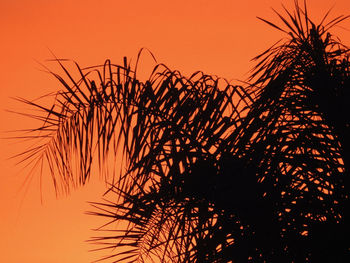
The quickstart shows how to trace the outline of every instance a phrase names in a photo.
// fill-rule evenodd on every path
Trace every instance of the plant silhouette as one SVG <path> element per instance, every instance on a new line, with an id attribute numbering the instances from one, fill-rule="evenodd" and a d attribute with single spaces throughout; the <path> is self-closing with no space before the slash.
<path id="1" fill-rule="evenodd" d="M 287 39 L 279 42 L 254 59 L 258 62 L 251 75 L 250 84 L 244 87 L 230 84 L 225 80 L 198 72 L 187 78 L 161 64 L 156 66 L 147 81 L 142 82 L 137 79 L 137 65 L 133 70 L 125 57 L 123 65 L 114 65 L 108 59 L 104 65 L 82 69 L 76 64 L 79 75 L 78 81 L 73 77 L 62 60 L 56 59 L 66 73 L 65 77 L 51 72 L 65 88 L 57 93 L 54 104 L 48 107 L 23 99 L 19 100 L 42 111 L 33 117 L 43 121 L 43 125 L 31 131 L 39 143 L 18 157 L 36 166 L 47 165 L 52 175 L 57 192 L 68 192 L 71 188 L 88 182 L 95 158 L 100 168 L 108 165 L 111 156 L 126 169 L 111 174 L 105 170 L 106 178 L 112 182 L 108 191 L 111 197 L 107 201 L 92 203 L 96 210 L 90 214 L 106 217 L 110 220 L 102 230 L 121 222 L 113 233 L 91 239 L 104 249 L 117 248 L 107 258 L 113 262 L 208 262 L 350 262 L 349 196 L 350 134 L 349 104 L 350 94 L 349 49 L 330 34 L 329 29 L 348 17 L 340 16 L 329 20 L 327 14 L 317 26 L 309 18 L 306 4 L 301 8 L 296 0 L 294 12 L 285 9 L 285 17 L 276 12 L 282 22 L 282 27 L 260 18 L 264 22 L 287 34 Z"/>

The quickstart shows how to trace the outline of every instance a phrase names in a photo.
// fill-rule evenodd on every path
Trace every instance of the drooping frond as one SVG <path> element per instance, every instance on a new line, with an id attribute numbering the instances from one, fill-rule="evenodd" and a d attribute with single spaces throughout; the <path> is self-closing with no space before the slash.
<path id="1" fill-rule="evenodd" d="M 123 66 L 113 65 L 108 60 L 101 66 L 82 69 L 75 63 L 80 76 L 76 81 L 61 60 L 57 60 L 66 73 L 67 80 L 55 73 L 51 72 L 60 82 L 64 89 L 56 94 L 55 103 L 48 108 L 31 101 L 23 99 L 19 100 L 39 110 L 40 114 L 30 116 L 43 121 L 43 126 L 30 131 L 29 137 L 38 139 L 38 144 L 20 155 L 24 162 L 48 164 L 56 189 L 62 188 L 68 192 L 71 186 L 83 185 L 88 181 L 95 156 L 102 168 L 109 153 L 117 155 L 117 161 L 127 160 L 132 170 L 139 169 L 144 175 L 151 171 L 146 167 L 137 167 L 136 164 L 156 156 L 166 156 L 183 147 L 189 152 L 194 152 L 189 160 L 181 160 L 177 162 L 193 162 L 198 148 L 202 152 L 213 151 L 218 141 L 227 131 L 229 127 L 238 125 L 251 97 L 240 86 L 233 86 L 225 81 L 197 72 L 189 78 L 182 77 L 179 72 L 170 70 L 163 65 L 157 65 L 149 79 L 144 83 L 138 81 L 125 59 Z M 233 103 L 236 99 L 240 103 Z"/>
<path id="2" fill-rule="evenodd" d="M 83 70 L 77 66 L 81 79 L 76 82 L 60 61 L 59 62 L 74 85 L 70 85 L 59 76 L 55 75 L 66 89 L 58 93 L 54 106 L 49 108 L 24 100 L 24 102 L 42 110 L 46 115 L 35 116 L 44 120 L 44 126 L 31 132 L 45 134 L 45 139 L 38 150 L 31 150 L 23 154 L 25 161 L 39 159 L 49 165 L 56 186 L 63 182 L 64 188 L 86 183 L 89 177 L 94 156 L 102 166 L 104 159 L 110 151 L 120 160 L 125 157 L 127 161 L 127 170 L 118 177 L 112 190 L 119 193 L 119 197 L 114 205 L 113 221 L 126 221 L 130 226 L 120 235 L 113 238 L 118 241 L 111 245 L 130 248 L 115 255 L 117 259 L 146 258 L 148 254 L 161 258 L 176 259 L 180 262 L 191 261 L 198 256 L 196 243 L 202 235 L 197 229 L 203 219 L 208 227 L 214 227 L 215 219 L 208 217 L 201 219 L 202 215 L 198 211 L 197 197 L 191 193 L 191 186 L 177 201 L 174 192 L 168 192 L 168 184 L 175 188 L 182 187 L 181 173 L 187 178 L 187 173 L 200 161 L 213 159 L 217 160 L 225 148 L 225 138 L 239 126 L 252 101 L 252 96 L 239 86 L 233 86 L 223 80 L 198 72 L 187 78 L 176 71 L 172 71 L 162 65 L 157 65 L 147 82 L 143 83 L 135 79 L 135 75 L 126 64 L 122 66 L 112 65 L 107 61 L 103 67 Z M 225 244 L 228 237 L 223 237 L 217 244 Z M 167 200 L 162 200 L 160 194 L 169 194 Z M 91 79 L 94 72 L 98 77 L 98 81 Z M 195 179 L 199 173 L 190 172 Z M 224 207 L 215 212 L 222 214 Z M 76 173 L 74 165 L 79 165 Z M 112 239 L 106 236 L 103 241 Z M 120 144 L 122 149 L 117 151 Z M 187 198 L 192 200 L 189 204 Z"/>

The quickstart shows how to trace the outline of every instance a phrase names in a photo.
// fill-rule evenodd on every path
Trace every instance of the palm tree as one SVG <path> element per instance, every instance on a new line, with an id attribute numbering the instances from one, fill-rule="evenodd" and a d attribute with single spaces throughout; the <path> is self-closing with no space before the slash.
<path id="1" fill-rule="evenodd" d="M 112 172 L 105 170 L 104 174 L 111 183 L 108 191 L 111 197 L 103 203 L 93 203 L 97 210 L 90 213 L 111 219 L 101 230 L 108 230 L 108 226 L 123 222 L 109 235 L 93 238 L 92 241 L 102 245 L 101 249 L 118 248 L 115 252 L 105 258 L 117 262 L 144 262 L 151 259 L 157 262 L 348 262 L 349 254 L 349 180 L 346 174 L 350 166 L 349 118 L 342 116 L 348 106 L 350 77 L 349 68 L 349 49 L 335 40 L 328 30 L 347 17 L 340 16 L 326 23 L 327 14 L 318 26 L 309 19 L 306 7 L 300 8 L 296 0 L 294 14 L 286 10 L 286 18 L 276 12 L 285 25 L 285 29 L 263 19 L 267 23 L 288 34 L 288 40 L 278 43 L 256 58 L 257 64 L 252 73 L 251 84 L 246 87 L 230 84 L 225 80 L 198 72 L 187 78 L 161 64 L 157 65 L 147 81 L 142 82 L 137 79 L 137 63 L 133 70 L 125 58 L 124 65 L 114 65 L 108 59 L 104 65 L 82 69 L 76 64 L 79 75 L 78 80 L 69 72 L 63 61 L 57 59 L 68 79 L 51 72 L 65 88 L 56 94 L 54 105 L 48 107 L 23 99 L 19 100 L 43 111 L 33 117 L 43 121 L 43 126 L 30 130 L 38 141 L 36 146 L 20 155 L 22 160 L 39 167 L 47 164 L 57 192 L 68 192 L 73 187 L 86 184 L 94 168 L 94 159 L 102 171 L 113 159 L 121 165 L 122 169 Z"/>

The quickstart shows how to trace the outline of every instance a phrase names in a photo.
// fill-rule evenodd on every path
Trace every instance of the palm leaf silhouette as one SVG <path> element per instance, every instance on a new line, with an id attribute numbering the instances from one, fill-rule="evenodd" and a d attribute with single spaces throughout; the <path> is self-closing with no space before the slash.
<path id="1" fill-rule="evenodd" d="M 276 13 L 282 21 L 282 27 L 261 18 L 265 22 L 288 35 L 288 39 L 279 42 L 257 57 L 257 64 L 251 75 L 251 85 L 244 87 L 230 84 L 225 80 L 198 72 L 187 78 L 161 64 L 156 66 L 146 82 L 137 80 L 137 66 L 132 70 L 125 57 L 123 65 L 114 65 L 108 59 L 104 65 L 82 69 L 76 64 L 80 78 L 74 79 L 62 60 L 56 59 L 66 74 L 66 79 L 52 72 L 65 88 L 56 95 L 55 103 L 49 108 L 25 99 L 18 99 L 40 110 L 41 114 L 31 116 L 43 121 L 43 125 L 30 131 L 29 137 L 39 140 L 36 146 L 19 155 L 22 160 L 39 167 L 45 164 L 50 169 L 57 192 L 68 192 L 70 188 L 85 184 L 89 180 L 95 158 L 101 169 L 109 164 L 110 155 L 125 168 L 119 172 L 104 172 L 112 183 L 107 193 L 112 196 L 101 202 L 92 203 L 96 210 L 89 213 L 111 219 L 99 230 L 111 233 L 91 239 L 102 246 L 101 250 L 119 248 L 104 260 L 115 262 L 250 262 L 342 262 L 349 260 L 349 183 L 347 173 L 349 169 L 349 118 L 342 114 L 348 111 L 349 87 L 349 49 L 333 38 L 328 30 L 348 17 L 340 16 L 327 22 L 328 12 L 318 26 L 309 19 L 306 3 L 302 9 L 296 0 L 294 13 L 285 9 L 286 16 Z M 114 223 L 121 223 L 115 231 Z"/>

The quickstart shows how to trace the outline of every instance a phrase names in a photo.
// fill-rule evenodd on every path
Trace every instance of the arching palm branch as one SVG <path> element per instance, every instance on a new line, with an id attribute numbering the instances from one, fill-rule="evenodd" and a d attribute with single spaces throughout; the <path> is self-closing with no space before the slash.
<path id="1" fill-rule="evenodd" d="M 112 246 L 128 246 L 129 250 L 113 255 L 117 260 L 126 259 L 142 261 L 153 254 L 163 261 L 191 262 L 197 259 L 199 263 L 209 256 L 215 257 L 217 245 L 228 246 L 232 238 L 224 236 L 211 245 L 212 255 L 207 255 L 206 249 L 198 250 L 199 245 L 207 246 L 210 230 L 218 227 L 216 221 L 228 222 L 223 209 L 230 190 L 221 179 L 217 178 L 217 166 L 228 153 L 224 155 L 227 150 L 225 138 L 239 126 L 252 101 L 250 94 L 240 86 L 232 86 L 224 80 L 197 72 L 189 78 L 182 77 L 179 72 L 170 70 L 162 65 L 156 66 L 148 81 L 140 83 L 125 61 L 124 66 L 111 65 L 107 60 L 105 65 L 84 70 L 77 68 L 81 78 L 76 82 L 59 59 L 58 61 L 73 84 L 68 83 L 55 74 L 66 89 L 58 93 L 54 105 L 47 108 L 26 100 L 22 101 L 42 110 L 46 115 L 33 116 L 44 121 L 44 126 L 31 131 L 40 134 L 38 146 L 22 154 L 23 159 L 36 165 L 47 164 L 53 176 L 56 188 L 68 191 L 70 187 L 86 183 L 90 175 L 94 154 L 102 165 L 110 151 L 121 162 L 126 157 L 126 171 L 117 176 L 111 190 L 117 193 L 116 203 L 105 204 L 114 218 L 129 223 L 128 227 L 117 237 Z M 212 200 L 207 197 L 207 191 L 214 193 L 219 186 L 224 190 L 218 197 L 223 207 L 216 208 Z M 238 175 L 233 179 L 226 175 L 227 180 L 240 180 Z M 78 173 L 73 172 L 77 161 Z M 97 76 L 97 80 L 92 79 L 93 72 Z M 203 163 L 208 170 L 203 171 Z M 223 213 L 223 218 L 216 218 Z M 247 181 L 246 186 L 251 187 Z"/>
<path id="2" fill-rule="evenodd" d="M 125 170 L 107 175 L 112 182 L 109 201 L 94 204 L 97 210 L 91 214 L 109 217 L 111 221 L 105 227 L 111 226 L 112 235 L 92 239 L 104 248 L 119 248 L 107 258 L 115 262 L 143 262 L 147 260 L 162 262 L 330 262 L 337 256 L 340 262 L 349 258 L 348 221 L 348 200 L 349 190 L 347 177 L 349 146 L 348 137 L 349 121 L 338 114 L 347 108 L 349 73 L 348 49 L 333 39 L 327 30 L 346 17 L 340 17 L 317 26 L 309 20 L 306 7 L 302 10 L 296 1 L 296 11 L 292 14 L 286 10 L 288 19 L 280 16 L 287 30 L 266 22 L 287 33 L 290 38 L 284 43 L 273 47 L 257 57 L 258 63 L 252 75 L 253 84 L 249 87 L 234 86 L 221 79 L 198 72 L 187 78 L 163 65 L 157 65 L 147 81 L 141 83 L 125 59 L 123 66 L 113 65 L 108 61 L 101 66 L 84 69 L 78 67 L 79 79 L 75 81 L 61 60 L 57 60 L 65 71 L 71 84 L 58 75 L 53 73 L 66 89 L 57 94 L 54 105 L 48 108 L 26 100 L 22 101 L 42 110 L 44 114 L 33 116 L 43 121 L 44 125 L 31 131 L 38 140 L 37 146 L 22 154 L 22 159 L 36 165 L 47 164 L 54 179 L 56 189 L 66 191 L 89 180 L 95 156 L 100 167 L 109 164 L 109 156 L 116 157 L 115 161 L 124 165 Z M 113 230 L 115 222 L 120 223 L 117 230 Z M 322 242 L 326 239 L 333 243 Z"/>

